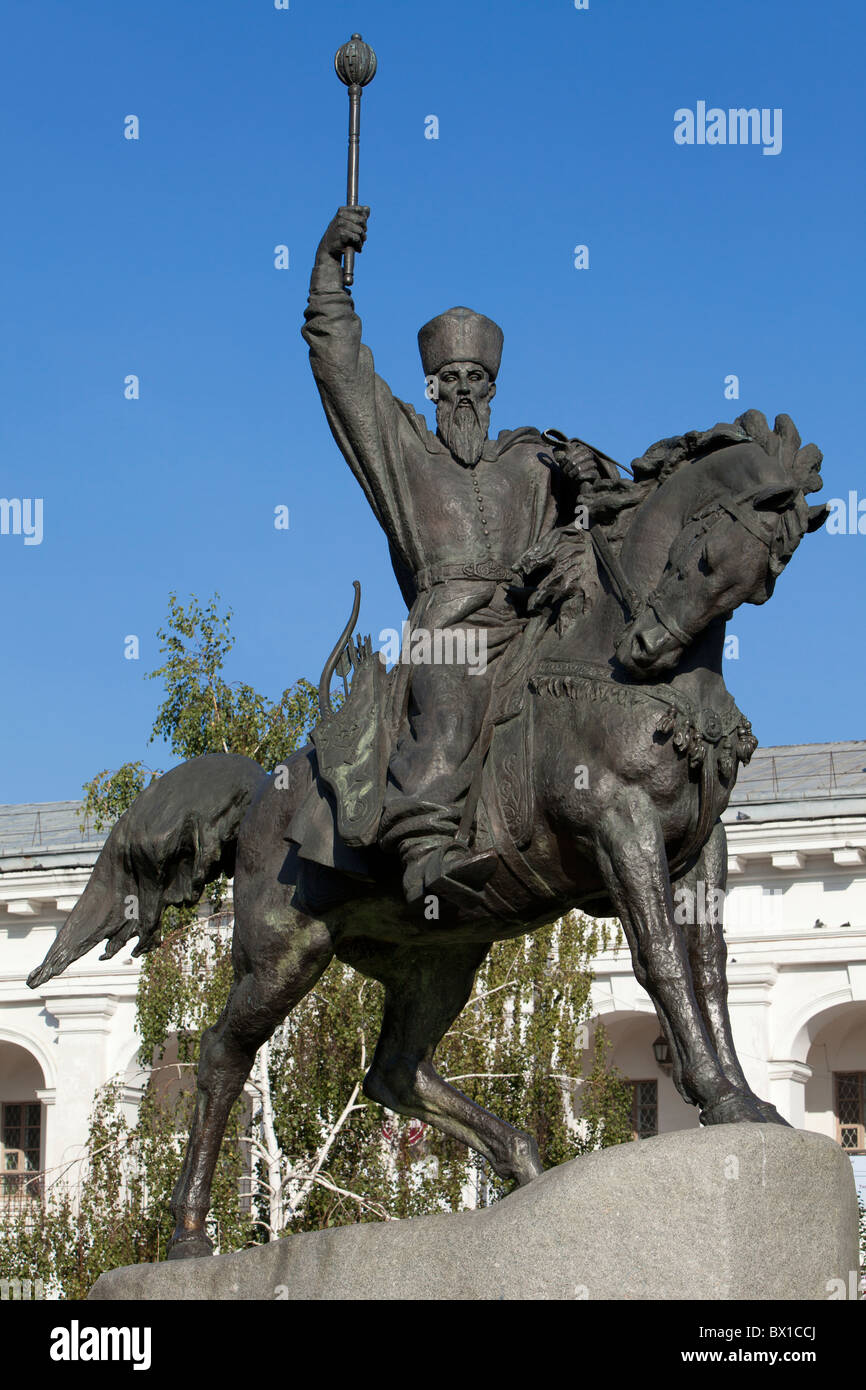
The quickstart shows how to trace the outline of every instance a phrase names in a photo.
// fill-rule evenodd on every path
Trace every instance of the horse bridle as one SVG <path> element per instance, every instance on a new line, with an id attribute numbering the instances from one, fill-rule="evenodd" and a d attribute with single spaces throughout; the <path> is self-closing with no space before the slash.
<path id="1" fill-rule="evenodd" d="M 692 515 L 686 522 L 670 550 L 665 575 L 669 565 L 674 564 L 674 572 L 681 577 L 684 564 L 696 546 L 726 514 L 741 525 L 767 548 L 769 557 L 775 537 L 763 535 L 753 518 L 745 509 L 746 504 L 753 501 L 763 489 L 758 488 L 731 499 L 716 499 Z M 648 610 L 652 612 L 658 623 L 683 647 L 690 645 L 694 636 L 687 633 L 665 609 L 659 598 L 665 581 L 664 575 L 654 590 L 646 595 L 630 583 L 619 561 L 599 527 L 591 527 L 590 532 L 596 554 L 609 576 L 630 624 L 634 623 Z M 683 544 L 684 535 L 693 527 L 697 528 L 688 542 Z"/>

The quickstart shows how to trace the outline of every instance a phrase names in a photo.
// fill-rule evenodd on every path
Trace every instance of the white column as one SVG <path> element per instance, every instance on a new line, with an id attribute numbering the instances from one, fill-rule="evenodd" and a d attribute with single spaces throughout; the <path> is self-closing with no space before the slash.
<path id="1" fill-rule="evenodd" d="M 805 1088 L 813 1073 L 809 1066 L 794 1059 L 771 1059 L 768 1065 L 770 1082 L 770 1093 L 768 1097 L 783 1117 L 796 1128 L 806 1128 Z"/>
<path id="2" fill-rule="evenodd" d="M 770 963 L 741 964 L 729 961 L 727 972 L 729 987 L 728 999 L 733 1037 L 738 1056 L 750 1086 L 763 1099 L 769 1099 L 769 1078 L 766 1060 L 769 1056 L 769 1015 L 772 991 L 780 972 Z"/>
<path id="3" fill-rule="evenodd" d="M 43 1128 L 41 1165 L 44 1169 L 48 1167 L 48 1146 L 53 1125 L 52 1124 L 56 1099 L 56 1090 L 52 1088 L 36 1089 L 36 1096 L 43 1108 Z"/>
<path id="4" fill-rule="evenodd" d="M 53 983 L 43 997 L 47 1011 L 58 1020 L 56 1063 L 56 1103 L 46 1115 L 46 1170 L 54 1170 L 81 1156 L 96 1090 L 108 1079 L 107 1044 L 112 1019 L 118 1005 L 115 996 L 96 996 L 91 992 L 81 992 L 81 986 Z M 78 1166 L 72 1166 L 69 1176 L 73 1181 L 78 1177 Z"/>

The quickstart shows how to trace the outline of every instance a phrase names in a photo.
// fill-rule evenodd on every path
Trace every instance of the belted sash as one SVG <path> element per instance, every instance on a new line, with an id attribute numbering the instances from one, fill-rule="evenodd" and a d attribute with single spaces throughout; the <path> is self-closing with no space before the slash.
<path id="1" fill-rule="evenodd" d="M 414 582 L 418 593 L 424 592 L 436 585 L 454 580 L 471 580 L 487 582 L 519 582 L 521 577 L 516 570 L 498 561 L 491 559 L 485 559 L 474 563 L 445 565 L 428 567 L 421 570 L 415 575 Z"/>

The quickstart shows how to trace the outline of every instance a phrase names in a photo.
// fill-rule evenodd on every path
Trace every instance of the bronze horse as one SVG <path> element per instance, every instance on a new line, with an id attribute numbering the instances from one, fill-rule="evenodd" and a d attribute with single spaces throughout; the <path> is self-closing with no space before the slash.
<path id="1" fill-rule="evenodd" d="M 373 856 L 370 884 L 332 873 L 332 905 L 313 911 L 297 891 L 301 864 L 285 837 L 294 812 L 316 778 L 315 752 L 310 746 L 293 755 L 281 780 L 235 755 L 210 755 L 179 766 L 148 788 L 113 828 L 80 901 L 29 983 L 35 988 L 105 938 L 109 957 L 135 934 L 138 953 L 158 945 L 161 910 L 167 903 L 193 903 L 220 872 L 234 873 L 234 981 L 225 1011 L 202 1039 L 196 1112 L 172 1206 L 177 1223 L 169 1258 L 196 1257 L 212 1251 L 205 1230 L 212 1178 L 228 1115 L 246 1080 L 257 1050 L 336 957 L 385 986 L 383 1029 L 364 1086 L 367 1095 L 402 1114 L 419 1118 L 475 1148 L 503 1178 L 526 1184 L 542 1171 L 535 1142 L 446 1083 L 433 1067 L 436 1046 L 468 1001 L 476 972 L 493 942 L 534 930 L 574 907 L 621 918 L 637 978 L 650 995 L 672 1050 L 674 1082 L 685 1100 L 699 1107 L 701 1123 L 786 1121 L 751 1092 L 735 1052 L 727 1009 L 726 954 L 721 922 L 676 923 L 672 888 L 704 882 L 706 900 L 726 885 L 726 841 L 720 816 L 756 741 L 724 686 L 722 660 L 726 618 L 743 602 L 762 604 L 803 535 L 823 524 L 827 509 L 807 506 L 803 495 L 821 486 L 816 446 L 803 447 L 789 418 L 779 417 L 772 432 L 757 411 L 739 418 L 743 439 L 674 469 L 639 508 L 611 569 L 599 564 L 599 597 L 562 635 L 551 626 L 538 648 L 528 686 L 527 795 L 514 797 L 514 741 L 493 738 L 480 802 L 501 857 L 483 911 L 457 910 L 447 923 L 403 903 L 397 861 Z M 131 893 L 138 902 L 138 919 L 129 922 L 123 908 Z"/>

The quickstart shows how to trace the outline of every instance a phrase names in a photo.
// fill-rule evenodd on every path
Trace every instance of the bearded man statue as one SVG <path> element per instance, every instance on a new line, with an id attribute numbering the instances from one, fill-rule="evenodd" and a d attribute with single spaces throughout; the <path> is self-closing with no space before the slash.
<path id="1" fill-rule="evenodd" d="M 494 850 L 472 843 L 460 819 L 483 752 L 479 737 L 488 712 L 498 661 L 527 622 L 520 560 L 556 528 L 573 521 L 573 490 L 550 458 L 538 430 L 526 427 L 489 437 L 490 418 L 503 346 L 503 332 L 492 320 L 465 307 L 454 307 L 425 324 L 417 336 L 429 393 L 436 401 L 436 433 L 412 406 L 396 398 L 375 371 L 372 354 L 361 338 L 361 323 L 343 283 L 341 260 L 347 247 L 360 252 L 365 241 L 369 208 L 340 208 L 321 241 L 313 269 L 303 334 L 310 348 L 310 363 L 333 435 L 387 536 L 393 568 L 409 610 L 409 636 L 423 630 L 431 638 L 419 663 L 414 652 L 405 691 L 405 718 L 390 760 L 379 832 L 379 846 L 402 856 L 404 890 L 409 903 L 436 893 L 457 902 L 481 888 L 496 866 Z"/>

